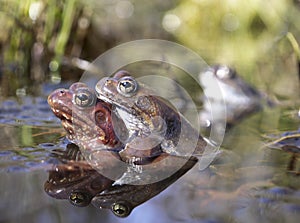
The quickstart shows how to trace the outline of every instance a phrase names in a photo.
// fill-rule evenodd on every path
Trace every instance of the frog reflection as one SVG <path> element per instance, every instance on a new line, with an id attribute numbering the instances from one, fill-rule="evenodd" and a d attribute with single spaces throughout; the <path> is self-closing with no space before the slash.
<path id="1" fill-rule="evenodd" d="M 55 151 L 54 156 L 61 160 L 61 164 L 56 165 L 53 169 L 49 171 L 49 177 L 44 186 L 45 192 L 52 197 L 59 199 L 68 199 L 73 205 L 81 207 L 87 206 L 91 203 L 96 207 L 102 209 L 110 209 L 117 217 L 127 217 L 135 207 L 145 202 L 160 193 L 182 176 L 197 163 L 197 159 L 195 157 L 191 157 L 178 171 L 161 181 L 149 184 L 139 185 L 129 185 L 125 184 L 121 185 L 114 185 L 114 181 L 102 175 L 90 166 L 84 159 L 80 152 L 79 148 L 74 144 L 68 144 L 66 151 Z"/>
<path id="2" fill-rule="evenodd" d="M 48 179 L 45 183 L 44 188 L 46 193 L 51 196 L 58 199 L 68 199 L 73 205 L 82 207 L 88 205 L 93 197 L 98 193 L 111 186 L 113 181 L 101 175 L 88 164 L 84 159 L 78 147 L 74 144 L 68 144 L 66 151 L 54 151 L 53 156 L 57 158 L 61 163 L 57 165 L 51 170 L 49 171 L 49 175 Z"/>

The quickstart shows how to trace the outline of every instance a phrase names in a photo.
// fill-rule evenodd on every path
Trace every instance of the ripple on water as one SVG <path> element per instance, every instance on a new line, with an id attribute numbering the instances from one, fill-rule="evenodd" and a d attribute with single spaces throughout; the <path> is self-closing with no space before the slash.
<path id="1" fill-rule="evenodd" d="M 44 149 L 48 150 L 51 149 L 51 151 L 54 147 L 58 146 L 53 143 L 42 143 L 38 145 L 38 147 Z"/>
<path id="2" fill-rule="evenodd" d="M 24 166 L 30 169 L 30 168 L 34 168 L 35 167 L 39 168 L 43 166 L 45 166 L 49 163 L 44 162 L 44 160 L 33 160 L 35 161 L 30 161 L 24 162 Z"/>
<path id="3" fill-rule="evenodd" d="M 0 151 L 0 157 L 4 157 L 9 156 L 13 154 L 11 151 Z"/>
<path id="4" fill-rule="evenodd" d="M 28 169 L 22 166 L 9 166 L 11 167 L 7 167 L 7 172 L 20 172 L 21 171 L 22 172 L 27 170 Z"/>
<path id="5" fill-rule="evenodd" d="M 64 149 L 64 140 L 60 140 L 57 144 L 51 143 L 47 143 L 49 142 L 39 144 L 37 147 L 29 147 L 19 148 L 15 150 L 9 151 L 0 151 L 0 161 L 3 161 L 1 166 L 0 171 L 11 172 L 29 172 L 35 170 L 41 169 L 46 170 L 54 165 L 60 162 L 57 158 L 52 158 L 51 153 L 56 149 Z"/>
<path id="6" fill-rule="evenodd" d="M 23 150 L 21 151 L 33 151 L 37 149 L 33 147 L 25 147 L 21 149 Z"/>
<path id="7" fill-rule="evenodd" d="M 299 214 L 300 217 L 300 204 L 286 204 L 282 207 L 289 213 L 295 213 Z"/>
<path id="8" fill-rule="evenodd" d="M 23 161 L 27 159 L 25 156 L 17 155 L 15 155 L 11 157 L 11 160 L 14 161 Z"/>
<path id="9" fill-rule="evenodd" d="M 6 100 L 2 102 L 3 109 L 4 108 L 9 107 L 15 107 L 19 104 L 14 100 Z"/>
<path id="10" fill-rule="evenodd" d="M 16 98 L 3 101 L 0 106 L 0 112 L 1 116 L 0 123 L 4 124 L 13 125 L 22 125 L 43 126 L 49 126 L 53 125 L 57 126 L 59 123 L 58 119 L 54 115 L 51 110 L 47 102 L 47 98 L 37 97 L 32 97 L 28 96 L 26 97 Z"/>
<path id="11" fill-rule="evenodd" d="M 280 187 L 275 187 L 271 188 L 267 191 L 270 192 L 271 194 L 284 195 L 292 194 L 293 192 L 293 190 L 288 188 Z"/>

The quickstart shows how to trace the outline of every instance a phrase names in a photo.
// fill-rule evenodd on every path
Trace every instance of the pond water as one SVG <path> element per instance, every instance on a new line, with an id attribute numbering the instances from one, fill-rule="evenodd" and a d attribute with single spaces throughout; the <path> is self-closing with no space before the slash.
<path id="1" fill-rule="evenodd" d="M 99 210 L 91 205 L 87 207 L 75 207 L 66 200 L 52 198 L 44 190 L 44 185 L 49 176 L 49 172 L 60 162 L 54 154 L 58 151 L 64 151 L 69 143 L 59 121 L 52 113 L 46 101 L 46 96 L 54 89 L 60 87 L 47 85 L 43 93 L 38 97 L 28 96 L 3 98 L 0 107 L 0 136 L 1 140 L 0 151 L 0 222 L 62 222 L 66 223 L 89 222 L 206 222 L 299 222 L 300 216 L 300 166 L 297 160 L 299 153 L 299 128 L 300 120 L 298 115 L 299 101 L 288 105 L 269 108 L 250 116 L 234 127 L 226 134 L 222 149 L 223 153 L 208 169 L 200 172 L 197 165 L 177 181 L 160 194 L 134 209 L 130 216 L 124 219 L 115 217 L 110 210 Z M 265 145 L 284 136 L 288 132 L 293 132 L 292 142 L 277 144 L 271 148 Z M 293 147 L 294 154 L 288 149 Z M 293 145 L 287 148 L 282 145 Z"/>

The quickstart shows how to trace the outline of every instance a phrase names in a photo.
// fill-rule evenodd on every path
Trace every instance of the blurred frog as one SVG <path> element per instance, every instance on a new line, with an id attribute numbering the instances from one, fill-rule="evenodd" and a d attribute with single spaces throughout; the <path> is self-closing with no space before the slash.
<path id="1" fill-rule="evenodd" d="M 273 106 L 274 104 L 267 96 L 257 90 L 242 79 L 235 70 L 225 65 L 216 65 L 211 67 L 199 74 L 199 79 L 204 92 L 203 109 L 200 113 L 200 119 L 203 126 L 210 127 L 213 122 L 217 123 L 221 120 L 225 121 L 228 127 L 233 126 L 247 116 L 261 110 L 265 106 Z"/>

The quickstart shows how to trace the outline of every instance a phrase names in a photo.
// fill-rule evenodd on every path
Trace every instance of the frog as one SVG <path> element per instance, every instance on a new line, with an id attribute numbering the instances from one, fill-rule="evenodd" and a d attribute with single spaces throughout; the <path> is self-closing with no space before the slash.
<path id="1" fill-rule="evenodd" d="M 154 90 L 139 82 L 128 72 L 124 70 L 120 70 L 112 77 L 106 77 L 100 80 L 95 87 L 98 98 L 113 105 L 113 113 L 123 121 L 128 131 L 128 139 L 124 142 L 125 147 L 121 152 L 128 161 L 135 154 L 136 158 L 140 159 L 152 157 L 155 158 L 156 154 L 167 153 L 180 156 L 201 155 L 208 143 L 180 112 L 177 111 L 171 103 L 156 94 Z"/>
<path id="2" fill-rule="evenodd" d="M 119 153 L 124 147 L 124 146 L 115 133 L 115 128 L 125 128 L 121 121 L 115 126 L 112 125 L 111 117 L 111 105 L 97 98 L 93 89 L 89 88 L 85 83 L 78 82 L 73 84 L 67 89 L 58 89 L 52 92 L 48 97 L 48 103 L 53 112 L 61 121 L 63 127 L 67 134 L 66 136 L 69 141 L 79 146 L 84 155 L 89 160 L 86 160 L 89 164 L 94 166 L 99 171 L 109 174 L 112 178 L 117 179 L 121 173 L 126 172 L 126 166 L 119 165 L 121 158 Z M 126 131 L 118 130 L 122 132 L 126 135 Z"/>
<path id="3" fill-rule="evenodd" d="M 112 123 L 112 106 L 109 104 L 95 97 L 94 93 L 85 83 L 74 83 L 67 89 L 59 89 L 50 94 L 48 98 L 48 102 L 52 110 L 57 117 L 61 119 L 62 124 L 67 133 L 67 137 L 72 143 L 67 146 L 67 151 L 60 152 L 59 157 L 63 164 L 56 165 L 53 169 L 49 171 L 49 178 L 44 187 L 46 192 L 51 196 L 60 199 L 68 199 L 73 205 L 82 207 L 94 202 L 96 207 L 107 208 L 111 209 L 113 213 L 120 217 L 124 217 L 129 215 L 132 209 L 161 192 L 179 178 L 196 164 L 198 159 L 192 156 L 188 158 L 164 153 L 157 154 L 156 158 L 151 163 L 155 168 L 146 177 L 150 176 L 153 180 L 158 173 L 163 174 L 173 173 L 167 176 L 167 180 L 162 180 L 156 179 L 152 184 L 146 181 L 141 185 L 135 185 L 129 184 L 132 180 L 126 181 L 122 180 L 117 183 L 119 176 L 115 176 L 117 180 L 113 180 L 105 176 L 98 171 L 99 169 L 114 172 L 127 174 L 131 180 L 135 175 L 131 176 L 126 169 L 115 171 L 119 166 L 116 161 L 125 160 L 121 152 L 125 147 L 117 136 L 114 130 L 118 127 L 118 132 L 123 126 L 121 121 L 121 127 Z M 82 156 L 81 152 L 95 149 L 99 152 L 97 168 L 85 160 L 86 156 Z M 179 161 L 184 163 L 183 167 L 173 172 Z M 100 118 L 107 122 L 98 121 L 94 122 L 97 117 L 97 111 L 101 112 Z M 126 212 L 121 213 L 125 202 L 131 204 L 126 207 Z M 111 159 L 111 157 L 105 155 L 108 152 L 118 159 Z M 109 206 L 106 202 L 109 197 L 111 201 L 115 201 Z M 133 192 L 135 195 L 134 203 L 131 203 L 131 198 Z M 79 146 L 77 150 L 69 149 L 75 145 Z M 89 124 L 88 129 L 83 127 Z M 84 129 L 85 134 L 79 129 Z M 75 131 L 80 131 L 77 135 Z M 138 193 L 134 193 L 139 188 Z M 135 167 L 139 165 L 136 162 Z M 97 126 L 92 127 L 92 124 Z"/>
<path id="4" fill-rule="evenodd" d="M 111 105 L 98 99 L 92 89 L 88 87 L 85 83 L 78 82 L 71 85 L 69 89 L 63 89 L 61 88 L 54 91 L 48 96 L 48 103 L 55 116 L 57 116 L 61 121 L 62 125 L 66 131 L 67 135 L 66 137 L 72 142 L 76 144 L 81 144 L 86 148 L 94 148 L 98 145 L 103 145 L 108 148 L 117 147 L 121 145 L 115 134 L 112 124 L 110 112 L 111 112 Z"/>
<path id="5" fill-rule="evenodd" d="M 121 140 L 129 134 L 122 119 L 113 117 L 112 110 L 113 109 L 112 105 L 96 97 L 95 92 L 84 83 L 79 82 L 71 85 L 69 89 L 57 89 L 48 96 L 48 102 L 54 114 L 61 119 L 61 122 L 67 133 L 67 138 L 72 142 L 82 147 L 84 152 L 90 151 L 92 153 L 97 152 L 96 157 L 91 162 L 97 163 L 99 156 L 101 160 L 103 160 L 102 155 L 116 164 L 115 157 L 119 160 L 132 164 L 135 166 L 141 164 L 149 164 L 161 155 L 163 152 L 160 147 L 152 144 L 149 145 L 142 140 L 143 147 L 145 143 L 147 148 L 140 151 L 146 151 L 140 159 L 135 157 L 140 157 L 139 150 L 130 151 L 131 153 L 124 152 L 126 149 L 126 144 Z M 113 155 L 112 157 L 107 156 L 105 151 L 111 151 Z M 102 161 L 100 161 L 99 168 L 103 169 Z M 169 165 L 167 163 L 163 164 L 163 162 L 160 165 Z M 155 155 L 152 151 L 156 151 Z"/>
<path id="6" fill-rule="evenodd" d="M 248 83 L 238 74 L 236 70 L 227 65 L 217 64 L 208 68 L 199 74 L 199 80 L 204 92 L 203 104 L 203 108 L 200 114 L 201 125 L 204 127 L 210 127 L 213 121 L 217 122 L 224 119 L 227 125 L 227 129 L 229 129 L 248 116 L 263 109 L 265 107 L 271 107 L 275 106 L 275 102 L 262 92 L 259 91 Z M 211 113 L 214 110 L 214 120 L 212 120 Z M 226 107 L 226 112 L 223 112 L 224 106 Z"/>

